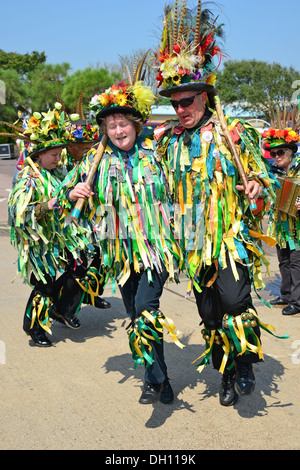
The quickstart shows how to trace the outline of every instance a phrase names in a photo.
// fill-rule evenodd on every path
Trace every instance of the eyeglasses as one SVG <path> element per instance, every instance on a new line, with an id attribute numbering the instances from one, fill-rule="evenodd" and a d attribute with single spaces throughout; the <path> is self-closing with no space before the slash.
<path id="1" fill-rule="evenodd" d="M 174 100 L 171 100 L 171 104 L 175 110 L 176 109 L 179 107 L 179 105 L 184 108 L 185 108 L 191 105 L 194 101 L 195 97 L 203 93 L 201 92 L 190 97 L 184 98 L 178 101 Z"/>
<path id="2" fill-rule="evenodd" d="M 277 156 L 281 157 L 282 156 L 285 154 L 286 150 L 287 149 L 280 149 L 276 152 L 277 151 L 270 151 L 270 155 L 273 159 L 274 158 Z"/>

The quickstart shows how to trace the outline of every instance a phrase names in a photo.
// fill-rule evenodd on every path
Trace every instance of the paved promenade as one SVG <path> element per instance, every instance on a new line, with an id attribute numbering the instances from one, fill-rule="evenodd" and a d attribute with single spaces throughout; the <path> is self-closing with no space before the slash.
<path id="1" fill-rule="evenodd" d="M 143 380 L 143 371 L 141 367 L 134 370 L 125 330 L 128 320 L 118 292 L 114 293 L 109 285 L 103 296 L 112 303 L 111 309 L 99 310 L 85 305 L 78 315 L 83 327 L 76 332 L 56 322 L 52 329 L 53 348 L 40 349 L 22 332 L 22 320 L 30 289 L 18 276 L 15 280 L 16 250 L 10 246 L 6 223 L 5 190 L 9 185 L 9 176 L 0 168 L 0 273 L 1 287 L 0 310 L 0 449 L 90 450 L 97 449 L 105 451 L 136 450 L 209 450 L 300 449 L 300 404 L 299 383 L 300 361 L 300 314 L 285 318 L 279 308 L 267 308 L 252 294 L 262 322 L 275 325 L 277 335 L 289 334 L 289 339 L 280 339 L 263 332 L 264 363 L 255 365 L 256 387 L 252 395 L 240 398 L 233 407 L 227 408 L 219 406 L 218 391 L 221 375 L 209 366 L 200 374 L 192 363 L 205 349 L 194 298 L 185 299 L 187 281 L 183 278 L 179 285 L 167 284 L 161 300 L 161 310 L 173 318 L 185 348 L 181 351 L 166 334 L 165 354 L 170 378 L 175 394 L 175 401 L 170 405 L 164 405 L 159 402 L 150 407 L 138 404 Z M 261 294 L 267 300 L 278 293 L 280 281 L 275 249 L 268 249 L 272 280 L 265 276 L 267 287 Z"/>

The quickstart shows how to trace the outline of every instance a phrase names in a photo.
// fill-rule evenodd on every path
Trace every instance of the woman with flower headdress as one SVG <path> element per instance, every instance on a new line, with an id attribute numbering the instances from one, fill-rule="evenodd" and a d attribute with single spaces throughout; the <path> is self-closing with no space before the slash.
<path id="1" fill-rule="evenodd" d="M 203 326 L 202 333 L 207 345 L 205 352 L 200 358 L 198 370 L 202 370 L 211 358 L 214 367 L 222 373 L 219 397 L 222 406 L 232 406 L 238 398 L 238 394 L 245 395 L 253 392 L 255 381 L 252 364 L 263 359 L 260 337 L 260 322 L 251 298 L 251 288 L 257 289 L 264 287 L 260 269 L 262 264 L 268 265 L 262 246 L 262 239 L 272 245 L 276 242 L 263 234 L 261 222 L 269 198 L 273 199 L 272 177 L 262 160 L 258 132 L 247 123 L 224 115 L 214 87 L 216 66 L 213 62 L 214 57 L 220 62 L 222 54 L 217 42 L 222 30 L 209 10 L 202 9 L 201 0 L 194 11 L 186 7 L 187 3 L 176 0 L 173 6 L 168 5 L 165 10 L 161 43 L 156 56 L 157 77 L 160 96 L 169 97 L 177 115 L 176 119 L 164 123 L 154 130 L 154 135 L 158 145 L 157 150 L 168 171 L 168 182 L 176 203 L 179 223 L 176 227 L 190 281 L 188 293 L 194 292 L 198 311 Z M 261 197 L 261 211 L 253 212 L 259 196 Z"/>
<path id="2" fill-rule="evenodd" d="M 282 311 L 282 315 L 293 315 L 300 312 L 300 219 L 299 215 L 300 205 L 296 198 L 294 205 L 297 210 L 289 213 L 281 209 L 279 200 L 270 218 L 270 222 L 268 228 L 270 235 L 275 236 L 278 243 L 276 247 L 281 277 L 281 285 L 280 289 L 281 295 L 270 302 L 274 306 L 285 306 Z M 266 131 L 262 135 L 265 141 L 264 143 L 265 149 L 269 151 L 271 156 L 274 160 L 274 172 L 281 176 L 280 180 L 281 186 L 277 191 L 281 194 L 286 194 L 286 183 L 289 191 L 292 190 L 289 181 L 298 181 L 300 185 L 300 162 L 296 155 L 300 138 L 299 134 L 294 127 L 285 127 L 280 121 L 277 127 L 273 125 Z"/>
<path id="3" fill-rule="evenodd" d="M 88 231 L 71 223 L 63 229 L 59 220 L 59 208 L 53 195 L 55 190 L 61 183 L 64 176 L 63 169 L 59 167 L 62 151 L 68 142 L 69 133 L 67 129 L 68 125 L 64 112 L 60 112 L 61 105 L 56 103 L 55 108 L 45 113 L 36 113 L 24 124 L 23 128 L 14 127 L 22 138 L 31 142 L 29 154 L 26 159 L 9 196 L 8 206 L 11 224 L 11 241 L 18 251 L 18 271 L 33 289 L 26 306 L 23 325 L 24 330 L 38 346 L 47 347 L 53 345 L 45 333 L 51 333 L 51 325 L 50 316 L 63 322 L 71 328 L 80 328 L 80 322 L 75 316 L 82 297 L 82 289 L 74 277 L 73 271 L 70 267 L 70 263 L 81 263 L 80 250 L 87 250 L 89 246 L 87 237 Z M 64 274 L 56 280 L 58 273 Z"/>
<path id="4" fill-rule="evenodd" d="M 64 201 L 64 194 L 60 195 L 60 202 L 71 209 L 78 198 L 89 198 L 89 203 L 82 211 L 81 218 L 95 216 L 98 227 L 99 242 L 103 256 L 103 262 L 110 270 L 110 280 L 118 283 L 127 313 L 132 320 L 128 330 L 130 348 L 136 364 L 145 364 L 145 385 L 139 403 L 150 404 L 160 399 L 164 403 L 170 403 L 173 399 L 173 392 L 169 382 L 163 352 L 163 326 L 165 326 L 178 346 L 183 347 L 178 341 L 172 321 L 159 310 L 160 297 L 167 278 L 174 279 L 181 262 L 181 256 L 169 222 L 169 208 L 170 200 L 163 170 L 156 159 L 153 141 L 140 134 L 154 100 L 153 92 L 139 80 L 139 73 L 129 78 L 129 85 L 125 80 L 113 85 L 103 93 L 92 98 L 90 106 L 96 113 L 96 119 L 103 134 L 108 136 L 108 141 L 97 169 L 91 189 L 87 183 L 80 183 L 80 178 L 84 179 L 96 151 L 96 145 L 81 163 L 70 183 L 70 189 L 67 194 L 68 201 Z"/>

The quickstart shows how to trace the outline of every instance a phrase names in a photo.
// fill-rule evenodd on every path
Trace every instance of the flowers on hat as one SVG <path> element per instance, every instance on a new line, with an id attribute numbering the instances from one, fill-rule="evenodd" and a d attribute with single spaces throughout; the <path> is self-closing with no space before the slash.
<path id="1" fill-rule="evenodd" d="M 183 43 L 181 45 L 177 44 L 173 47 L 173 51 L 170 56 L 167 52 L 163 54 L 160 51 L 157 56 L 160 65 L 160 70 L 158 75 L 156 78 L 158 82 L 158 86 L 163 86 L 163 88 L 167 88 L 171 86 L 176 86 L 181 84 L 200 80 L 206 74 L 201 67 L 203 63 L 203 57 L 193 53 L 193 48 Z"/>
<path id="2" fill-rule="evenodd" d="M 129 85 L 123 80 L 118 83 L 113 85 L 103 93 L 98 95 L 93 96 L 88 107 L 96 113 L 114 107 L 120 107 L 133 108 L 133 110 L 137 110 L 142 116 L 143 120 L 147 119 L 151 110 L 151 106 L 154 102 L 155 98 L 150 87 L 143 85 L 143 81 L 138 81 L 132 85 Z"/>
<path id="3" fill-rule="evenodd" d="M 96 141 L 99 137 L 98 127 L 97 127 L 90 123 L 83 121 L 79 121 L 79 115 L 74 113 L 69 116 L 71 120 L 69 124 L 68 130 L 69 134 L 68 139 L 69 141 L 84 142 L 89 142 Z"/>
<path id="4" fill-rule="evenodd" d="M 165 10 L 161 43 L 158 52 L 155 53 L 156 59 L 156 67 L 159 71 L 157 76 L 158 86 L 166 89 L 181 85 L 200 81 L 206 83 L 210 80 L 212 74 L 218 67 L 224 55 L 216 44 L 216 39 L 222 35 L 222 25 L 216 25 L 216 21 L 209 10 L 201 10 L 201 0 L 198 0 L 197 11 L 192 11 L 186 7 L 186 2 L 180 7 L 180 1 L 176 0 L 172 7 L 167 6 Z M 218 57 L 219 61 L 218 66 L 213 64 L 214 55 Z"/>
<path id="5" fill-rule="evenodd" d="M 262 133 L 262 137 L 265 139 L 267 143 L 270 143 L 276 141 L 276 143 L 297 143 L 300 141 L 300 137 L 298 133 L 296 131 L 289 127 L 288 127 L 284 129 L 280 129 L 270 128 Z M 277 142 L 280 141 L 282 142 Z"/>
<path id="6" fill-rule="evenodd" d="M 55 103 L 54 109 L 51 109 L 45 113 L 34 112 L 32 116 L 27 121 L 25 120 L 23 124 L 23 135 L 27 137 L 33 144 L 31 148 L 32 151 L 37 151 L 43 148 L 49 147 L 66 143 L 69 133 L 67 129 L 68 121 L 65 117 L 64 111 L 60 112 L 62 107 L 61 103 Z"/>

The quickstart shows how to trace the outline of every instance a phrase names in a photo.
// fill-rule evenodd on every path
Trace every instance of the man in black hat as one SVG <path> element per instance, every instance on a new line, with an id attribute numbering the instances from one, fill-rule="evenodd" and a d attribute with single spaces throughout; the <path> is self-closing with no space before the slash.
<path id="1" fill-rule="evenodd" d="M 257 132 L 247 124 L 233 119 L 227 119 L 228 131 L 246 170 L 247 184 L 243 185 L 224 130 L 214 107 L 215 90 L 213 86 L 212 57 L 220 52 L 215 43 L 218 26 L 201 11 L 201 1 L 198 6 L 198 11 L 193 14 L 183 6 L 180 12 L 175 1 L 176 12 L 168 9 L 165 17 L 162 43 L 158 54 L 160 95 L 171 98 L 171 103 L 176 112 L 178 120 L 164 123 L 154 131 L 161 157 L 169 171 L 169 185 L 173 192 L 176 201 L 175 208 L 179 221 L 177 227 L 182 249 L 186 252 L 186 265 L 192 284 L 207 346 L 205 357 L 200 366 L 201 371 L 211 354 L 213 364 L 223 375 L 220 390 L 220 403 L 225 406 L 234 405 L 239 394 L 246 395 L 252 392 L 256 383 L 251 364 L 263 358 L 261 350 L 259 320 L 251 299 L 251 284 L 257 287 L 260 282 L 260 267 L 263 253 L 259 239 L 262 235 L 257 217 L 251 212 L 247 197 L 255 201 L 262 191 L 261 175 L 268 179 L 268 173 L 261 159 Z M 183 23 L 186 28 L 186 35 L 176 28 Z M 171 37 L 173 41 L 166 41 Z"/>

